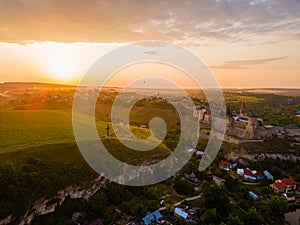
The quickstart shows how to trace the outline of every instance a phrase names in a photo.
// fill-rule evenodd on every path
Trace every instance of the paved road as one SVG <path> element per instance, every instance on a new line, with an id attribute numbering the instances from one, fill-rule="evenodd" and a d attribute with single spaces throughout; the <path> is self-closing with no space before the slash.
<path id="1" fill-rule="evenodd" d="M 184 199 L 178 202 L 173 204 L 174 207 L 175 205 L 175 207 L 180 205 L 181 204 L 185 201 L 192 201 L 198 199 L 202 197 L 202 194 L 195 196 Z M 163 211 L 166 210 L 166 207 L 163 207 L 159 208 L 159 211 Z"/>

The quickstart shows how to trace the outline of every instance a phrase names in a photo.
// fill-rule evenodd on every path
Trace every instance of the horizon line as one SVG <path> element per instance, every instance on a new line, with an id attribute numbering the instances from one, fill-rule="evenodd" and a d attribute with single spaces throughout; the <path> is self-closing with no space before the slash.
<path id="1" fill-rule="evenodd" d="M 76 84 L 53 83 L 49 82 L 29 81 L 6 81 L 4 82 L 0 82 L 0 85 L 11 84 L 30 84 L 49 85 L 64 86 L 71 87 L 75 87 L 73 88 L 80 87 L 92 87 L 111 88 L 126 88 L 126 86 L 114 86 L 106 85 L 108 86 L 94 85 L 90 85 L 80 86 Z M 298 87 L 279 87 L 275 86 L 265 87 L 256 87 L 252 86 L 246 87 L 224 87 L 220 86 L 221 89 L 236 89 L 240 90 L 247 89 L 249 90 L 254 89 L 285 89 L 296 90 L 300 90 L 300 88 Z M 133 87 L 129 89 L 173 89 L 175 88 L 161 87 L 156 87 L 158 88 L 152 87 L 154 88 L 148 87 L 150 88 L 144 87 Z M 192 87 L 187 87 L 185 86 L 181 88 L 189 89 L 193 89 L 195 90 L 199 89 L 201 90 L 202 88 Z M 208 88 L 204 88 L 205 89 L 217 89 L 214 87 L 206 87 Z"/>

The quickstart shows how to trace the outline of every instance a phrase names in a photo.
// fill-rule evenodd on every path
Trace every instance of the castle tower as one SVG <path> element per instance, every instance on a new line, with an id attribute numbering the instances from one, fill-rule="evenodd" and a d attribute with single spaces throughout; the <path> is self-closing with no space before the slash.
<path id="1" fill-rule="evenodd" d="M 198 118 L 198 122 L 203 122 L 205 117 L 206 112 L 206 108 L 203 106 L 199 107 L 201 106 L 196 106 L 193 112 L 193 117 L 197 117 Z"/>
<path id="2" fill-rule="evenodd" d="M 212 120 L 211 115 L 211 110 L 208 108 L 204 117 L 204 123 L 207 124 L 211 124 L 211 118 Z"/>
<path id="3" fill-rule="evenodd" d="M 256 139 L 256 133 L 258 125 L 258 120 L 257 116 L 253 115 L 249 117 L 248 123 L 246 127 L 246 132 L 248 136 L 247 138 L 250 139 Z"/>
<path id="4" fill-rule="evenodd" d="M 242 102 L 242 105 L 240 111 L 240 115 L 245 116 L 247 116 L 247 110 L 245 102 Z"/>

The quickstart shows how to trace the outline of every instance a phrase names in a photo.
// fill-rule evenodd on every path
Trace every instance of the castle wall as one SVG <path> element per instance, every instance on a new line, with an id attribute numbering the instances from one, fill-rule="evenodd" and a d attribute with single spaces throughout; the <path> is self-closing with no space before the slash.
<path id="1" fill-rule="evenodd" d="M 242 139 L 255 140 L 260 140 L 264 139 L 268 136 L 268 131 L 262 126 L 258 126 L 258 122 L 257 118 L 247 118 L 249 119 L 248 123 L 240 121 L 236 121 L 231 118 L 228 118 L 227 121 L 226 134 L 228 135 L 237 137 Z"/>

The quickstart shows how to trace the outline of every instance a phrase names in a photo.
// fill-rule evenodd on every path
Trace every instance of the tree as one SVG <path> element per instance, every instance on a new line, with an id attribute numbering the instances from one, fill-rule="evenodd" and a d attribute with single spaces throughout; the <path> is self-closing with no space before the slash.
<path id="1" fill-rule="evenodd" d="M 94 195 L 89 202 L 89 212 L 91 217 L 94 218 L 102 217 L 104 214 L 105 207 L 107 203 L 107 198 L 105 194 L 103 193 L 98 193 Z"/>
<path id="2" fill-rule="evenodd" d="M 175 179 L 174 188 L 175 189 L 177 193 L 181 194 L 188 195 L 192 194 L 194 192 L 194 188 L 192 184 L 191 184 L 186 180 L 180 177 L 178 177 Z"/>
<path id="3" fill-rule="evenodd" d="M 271 211 L 272 211 L 274 216 L 282 222 L 284 222 L 284 214 L 287 212 L 288 208 L 287 202 L 284 200 L 279 198 L 279 197 L 275 197 L 269 204 L 269 207 Z"/>
<path id="4" fill-rule="evenodd" d="M 238 216 L 233 216 L 235 215 L 230 214 L 227 220 L 227 221 L 226 225 L 243 225 L 243 223 Z"/>
<path id="5" fill-rule="evenodd" d="M 218 222 L 218 217 L 216 208 L 212 208 L 212 209 L 205 210 L 203 214 L 201 215 L 200 220 L 203 224 L 218 224 L 219 220 Z"/>
<path id="6" fill-rule="evenodd" d="M 209 209 L 216 208 L 218 214 L 223 217 L 227 217 L 229 213 L 230 207 L 228 195 L 227 191 L 223 188 L 217 187 L 218 186 L 213 186 L 205 189 L 204 194 L 204 199 L 205 199 L 204 203 L 205 207 Z"/>
<path id="7" fill-rule="evenodd" d="M 121 204 L 122 200 L 122 195 L 120 194 L 124 193 L 124 188 L 119 185 L 114 183 L 110 183 L 107 188 L 106 195 L 108 199 L 109 199 L 112 204 L 117 205 Z"/>
<path id="8" fill-rule="evenodd" d="M 228 104 L 226 107 L 226 114 L 227 118 L 228 116 L 232 116 L 232 111 L 230 106 Z"/>
<path id="9" fill-rule="evenodd" d="M 238 180 L 233 178 L 229 175 L 226 174 L 225 177 L 225 185 L 227 189 L 233 192 L 236 191 L 238 191 L 239 185 L 239 184 Z"/>
<path id="10" fill-rule="evenodd" d="M 244 221 L 245 225 L 262 225 L 264 222 L 263 217 L 258 213 L 256 208 L 255 207 L 251 207 L 248 212 L 248 215 L 246 216 L 246 220 Z"/>

